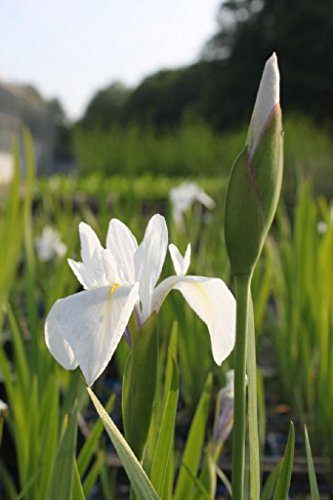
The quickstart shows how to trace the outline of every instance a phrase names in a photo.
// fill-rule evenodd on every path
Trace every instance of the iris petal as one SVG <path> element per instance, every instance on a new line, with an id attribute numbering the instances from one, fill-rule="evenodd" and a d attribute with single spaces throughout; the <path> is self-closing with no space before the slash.
<path id="1" fill-rule="evenodd" d="M 48 346 L 52 354 L 64 368 L 75 368 L 74 358 L 81 369 L 88 385 L 92 385 L 107 366 L 122 336 L 138 298 L 138 284 L 133 285 L 120 287 L 112 293 L 112 289 L 108 287 L 99 288 L 95 290 L 84 291 L 57 301 L 52 308 L 47 318 L 45 330 Z M 68 346 L 73 354 L 73 361 L 69 354 L 64 346 Z"/>
<path id="2" fill-rule="evenodd" d="M 168 233 L 166 223 L 163 216 L 156 214 L 150 220 L 147 226 L 143 240 L 136 252 L 134 257 L 136 278 L 140 284 L 140 297 L 142 305 L 142 315 L 145 319 L 152 312 L 151 304 L 152 296 L 155 285 L 160 276 L 165 259 L 168 242 Z"/>
<path id="3" fill-rule="evenodd" d="M 196 276 L 173 276 L 162 281 L 154 291 L 152 307 L 157 313 L 168 293 L 173 289 L 179 290 L 194 312 L 204 321 L 208 328 L 210 336 L 213 357 L 216 363 L 220 365 L 232 351 L 235 341 L 236 313 L 236 305 L 234 297 L 226 285 L 221 279 Z"/>
<path id="4" fill-rule="evenodd" d="M 135 282 L 134 255 L 138 245 L 135 237 L 127 226 L 117 219 L 112 219 L 109 224 L 106 243 L 108 251 L 111 253 L 117 264 L 119 273 L 122 274 L 121 278 L 123 282 Z"/>

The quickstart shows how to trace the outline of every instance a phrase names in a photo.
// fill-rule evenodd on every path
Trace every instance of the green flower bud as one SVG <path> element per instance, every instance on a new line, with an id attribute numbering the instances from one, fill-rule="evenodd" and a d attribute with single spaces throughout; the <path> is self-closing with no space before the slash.
<path id="1" fill-rule="evenodd" d="M 238 276 L 251 274 L 258 259 L 275 213 L 281 189 L 283 166 L 283 145 L 281 112 L 279 100 L 279 74 L 276 55 L 274 53 L 266 63 L 264 70 L 251 120 L 245 149 L 236 160 L 233 166 L 229 180 L 226 198 L 225 221 L 225 238 L 233 275 Z"/>

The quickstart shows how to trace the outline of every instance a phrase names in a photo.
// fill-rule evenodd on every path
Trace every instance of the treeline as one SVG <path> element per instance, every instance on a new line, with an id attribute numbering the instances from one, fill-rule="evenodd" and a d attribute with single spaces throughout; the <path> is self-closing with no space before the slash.
<path id="1" fill-rule="evenodd" d="M 333 49 L 333 2 L 329 0 L 292 0 L 230 0 L 222 3 L 219 11 L 217 32 L 203 49 L 201 60 L 189 66 L 173 70 L 164 70 L 145 78 L 137 88 L 130 89 L 117 82 L 100 91 L 92 98 L 78 127 L 91 130 L 97 128 L 108 129 L 136 124 L 140 127 L 153 127 L 155 131 L 162 131 L 185 122 L 205 122 L 215 130 L 228 130 L 248 122 L 264 62 L 274 50 L 278 53 L 282 77 L 282 105 L 286 111 L 306 114 L 321 123 L 325 121 L 332 125 L 333 111 L 333 66 L 330 60 Z"/>

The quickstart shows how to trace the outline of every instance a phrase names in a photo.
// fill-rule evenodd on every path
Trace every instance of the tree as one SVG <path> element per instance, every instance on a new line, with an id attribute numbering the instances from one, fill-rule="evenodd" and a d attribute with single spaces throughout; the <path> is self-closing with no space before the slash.
<path id="1" fill-rule="evenodd" d="M 112 84 L 105 88 L 98 91 L 93 97 L 89 103 L 80 124 L 87 129 L 99 127 L 104 128 L 110 128 L 115 124 L 123 124 L 125 117 L 125 109 L 131 90 L 122 83 L 120 82 L 113 82 Z"/>
<path id="2" fill-rule="evenodd" d="M 149 76 L 143 80 L 141 84 L 135 89 L 128 100 L 127 109 L 127 121 L 136 122 L 161 129 L 176 126 L 183 120 L 188 118 L 196 119 L 202 117 L 201 99 L 205 94 L 205 89 L 207 85 L 206 76 L 206 69 L 207 63 L 204 62 L 173 70 L 164 70 Z"/>
<path id="3" fill-rule="evenodd" d="M 232 122 L 231 108 L 239 118 L 250 113 L 246 102 L 250 102 L 249 95 L 255 95 L 256 86 L 265 61 L 273 51 L 277 51 L 282 77 L 282 102 L 287 109 L 298 111 L 311 115 L 317 119 L 333 118 L 333 67 L 328 59 L 333 50 L 333 2 L 325 0 L 318 0 L 314 2 L 310 0 L 239 0 L 231 0 L 221 4 L 218 17 L 219 30 L 205 47 L 203 55 L 205 59 L 219 61 L 220 96 L 228 97 L 228 106 L 221 114 L 220 121 L 217 125 L 226 123 L 228 116 Z M 216 93 L 215 99 L 219 98 Z"/>

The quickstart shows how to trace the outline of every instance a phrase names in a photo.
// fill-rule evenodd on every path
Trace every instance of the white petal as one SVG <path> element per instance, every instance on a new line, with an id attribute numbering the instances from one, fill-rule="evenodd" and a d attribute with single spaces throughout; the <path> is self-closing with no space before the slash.
<path id="1" fill-rule="evenodd" d="M 273 110 L 276 105 L 279 104 L 280 96 L 279 84 L 280 80 L 276 54 L 274 53 L 266 62 L 259 88 L 252 116 L 248 133 L 247 142 L 250 156 L 253 156 L 255 150 L 262 133 Z"/>
<path id="2" fill-rule="evenodd" d="M 234 346 L 235 340 L 236 314 L 236 303 L 234 297 L 225 284 L 221 279 L 192 276 L 185 276 L 175 284 L 174 289 L 178 289 L 182 294 L 190 306 L 196 313 L 206 324 L 208 328 L 210 336 L 213 357 L 218 366 L 224 361 L 231 352 Z"/>
<path id="3" fill-rule="evenodd" d="M 111 284 L 120 284 L 123 282 L 120 278 L 118 265 L 114 257 L 108 249 L 104 250 L 103 248 L 102 255 L 102 260 L 106 278 L 108 283 Z"/>
<path id="4" fill-rule="evenodd" d="M 191 246 L 189 243 L 186 249 L 185 256 L 183 257 L 180 252 L 178 248 L 173 244 L 169 244 L 169 250 L 173 263 L 175 271 L 177 275 L 185 275 L 187 272 L 190 264 L 191 254 Z"/>
<path id="5" fill-rule="evenodd" d="M 78 280 L 83 287 L 88 290 L 89 289 L 93 289 L 94 287 L 95 282 L 91 273 L 86 267 L 83 263 L 74 261 L 75 260 L 69 259 L 67 261 L 70 267 Z"/>
<path id="6" fill-rule="evenodd" d="M 197 195 L 197 200 L 208 209 L 213 209 L 215 206 L 215 202 L 208 194 L 201 190 L 200 189 Z"/>
<path id="7" fill-rule="evenodd" d="M 68 259 L 68 263 L 78 280 L 86 290 L 91 290 L 114 284 L 119 284 L 119 279 L 111 259 L 105 255 L 107 251 L 100 247 L 96 247 L 91 257 L 90 263 L 87 266 L 87 264 Z"/>
<path id="8" fill-rule="evenodd" d="M 81 246 L 81 255 L 82 261 L 85 265 L 90 266 L 92 257 L 97 247 L 98 248 L 102 248 L 101 244 L 96 234 L 92 228 L 87 224 L 82 221 L 79 225 L 79 230 Z"/>
<path id="9" fill-rule="evenodd" d="M 163 216 L 156 214 L 150 220 L 146 229 L 144 237 L 134 256 L 136 280 L 140 282 L 140 297 L 142 305 L 142 313 L 144 317 L 148 316 L 151 311 L 151 302 L 153 290 L 158 279 L 159 279 L 164 262 L 166 254 L 168 242 L 168 233 L 166 223 Z"/>
<path id="10" fill-rule="evenodd" d="M 56 305 L 61 301 L 57 301 L 52 308 L 46 320 L 45 327 L 45 341 L 48 348 L 51 353 L 58 363 L 62 365 L 64 369 L 70 370 L 74 370 L 78 365 L 73 351 L 68 343 L 62 335 L 55 322 L 54 310 L 56 310 L 58 306 Z M 59 299 L 62 300 L 67 300 L 65 299 Z"/>
<path id="11" fill-rule="evenodd" d="M 49 348 L 52 354 L 56 357 L 57 361 L 66 368 L 68 364 L 68 359 L 61 350 L 53 351 L 54 341 L 49 339 L 62 337 L 69 345 L 77 362 L 81 369 L 88 385 L 92 385 L 108 364 L 124 332 L 138 297 L 138 284 L 118 288 L 113 294 L 110 287 L 106 287 L 78 293 L 67 298 L 58 300 L 52 308 L 47 318 L 46 327 Z"/>
<path id="12" fill-rule="evenodd" d="M 178 283 L 184 279 L 184 276 L 180 275 L 178 276 L 171 276 L 165 279 L 154 289 L 151 302 L 151 310 L 149 313 L 153 311 L 158 312 L 168 294 Z M 143 316 L 142 320 L 145 321 L 150 314 Z"/>
<path id="13" fill-rule="evenodd" d="M 108 249 L 116 261 L 121 275 L 122 282 L 128 282 L 133 283 L 135 280 L 134 259 L 134 255 L 138 245 L 135 237 L 127 226 L 117 219 L 111 219 L 108 230 L 106 244 Z"/>

